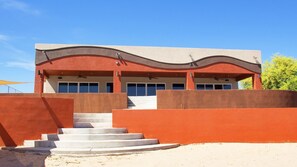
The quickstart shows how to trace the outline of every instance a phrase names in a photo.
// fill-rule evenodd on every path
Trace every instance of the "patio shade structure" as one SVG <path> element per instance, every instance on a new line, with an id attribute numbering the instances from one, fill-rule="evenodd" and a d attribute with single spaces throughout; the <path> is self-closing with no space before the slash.
<path id="1" fill-rule="evenodd" d="M 12 81 L 0 80 L 0 85 L 4 85 L 17 84 L 22 84 L 27 82 L 18 82 Z"/>

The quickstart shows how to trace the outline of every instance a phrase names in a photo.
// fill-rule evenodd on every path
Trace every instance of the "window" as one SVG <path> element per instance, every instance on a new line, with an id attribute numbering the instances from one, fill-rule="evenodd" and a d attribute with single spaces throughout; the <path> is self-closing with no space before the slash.
<path id="1" fill-rule="evenodd" d="M 224 84 L 223 87 L 224 90 L 228 90 L 232 89 L 232 88 L 231 84 Z"/>
<path id="2" fill-rule="evenodd" d="M 109 93 L 113 93 L 113 83 L 106 83 L 106 92 Z"/>
<path id="3" fill-rule="evenodd" d="M 87 83 L 69 82 L 60 82 L 58 85 L 58 93 L 90 93 L 98 93 L 99 91 L 99 84 L 97 83 Z"/>
<path id="4" fill-rule="evenodd" d="M 215 90 L 222 90 L 223 89 L 223 85 L 221 84 L 215 84 Z"/>
<path id="5" fill-rule="evenodd" d="M 78 92 L 83 93 L 87 93 L 88 91 L 88 86 L 89 88 L 88 83 L 80 83 L 80 88 L 79 89 L 80 91 Z"/>
<path id="6" fill-rule="evenodd" d="M 128 84 L 127 87 L 127 95 L 130 96 L 136 96 L 137 95 L 136 92 L 136 84 Z"/>
<path id="7" fill-rule="evenodd" d="M 178 84 L 174 83 L 173 85 L 172 83 L 172 89 L 175 90 L 184 90 L 184 84 Z"/>
<path id="8" fill-rule="evenodd" d="M 165 90 L 165 84 L 147 83 L 128 83 L 127 86 L 127 95 L 130 96 L 155 96 L 156 94 L 156 90 Z"/>
<path id="9" fill-rule="evenodd" d="M 205 90 L 205 85 L 203 84 L 197 84 L 196 87 L 197 90 Z"/>
<path id="10" fill-rule="evenodd" d="M 137 84 L 137 96 L 145 96 L 146 94 L 146 85 L 144 84 Z"/>
<path id="11" fill-rule="evenodd" d="M 98 83 L 89 83 L 89 93 L 98 93 L 99 91 L 99 87 Z"/>
<path id="12" fill-rule="evenodd" d="M 147 96 L 155 96 L 156 94 L 156 90 L 165 90 L 165 84 L 155 84 L 149 83 L 151 84 L 147 84 Z"/>
<path id="13" fill-rule="evenodd" d="M 68 91 L 68 83 L 59 83 L 59 87 L 58 92 L 61 93 L 67 93 Z"/>
<path id="14" fill-rule="evenodd" d="M 228 83 L 224 84 L 217 83 L 213 84 L 205 83 L 206 84 L 200 83 L 198 84 L 196 84 L 196 89 L 199 90 L 228 90 L 232 89 L 232 84 Z"/>

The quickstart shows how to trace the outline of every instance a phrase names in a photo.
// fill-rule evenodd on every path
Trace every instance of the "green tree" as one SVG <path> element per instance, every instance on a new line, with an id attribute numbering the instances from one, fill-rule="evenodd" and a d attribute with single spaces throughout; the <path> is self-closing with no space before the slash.
<path id="1" fill-rule="evenodd" d="M 291 57 L 287 57 L 279 54 L 275 54 L 272 58 L 271 62 L 265 62 L 263 67 L 262 78 L 263 88 L 265 89 L 282 90 L 293 90 L 297 91 L 297 59 Z M 245 89 L 251 89 L 252 87 L 252 80 L 253 79 L 249 78 L 248 79 L 242 80 L 240 84 Z"/>
<path id="2" fill-rule="evenodd" d="M 248 90 L 252 90 L 253 88 L 252 81 L 252 77 L 247 78 L 240 81 L 240 84 L 241 88 Z"/>

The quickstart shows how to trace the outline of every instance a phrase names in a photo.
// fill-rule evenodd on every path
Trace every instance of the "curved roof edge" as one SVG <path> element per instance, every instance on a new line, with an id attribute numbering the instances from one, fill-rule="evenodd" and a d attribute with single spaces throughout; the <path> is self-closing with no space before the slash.
<path id="1" fill-rule="evenodd" d="M 196 48 L 192 48 L 170 47 L 162 47 L 140 46 L 119 46 L 97 45 L 90 45 L 68 44 L 36 44 L 35 47 L 36 50 L 41 50 L 46 51 L 63 49 L 68 48 L 90 47 L 93 48 L 107 48 L 124 52 L 141 57 L 159 62 L 167 63 L 172 64 L 183 64 L 188 63 L 212 56 L 223 55 L 245 61 L 251 63 L 257 64 L 261 64 L 262 61 L 261 56 L 261 51 L 257 50 L 247 50 L 225 49 L 218 49 Z"/>
<path id="2" fill-rule="evenodd" d="M 117 59 L 121 61 L 128 61 L 156 68 L 165 69 L 192 69 L 204 67 L 212 64 L 219 63 L 229 63 L 240 66 L 244 68 L 257 73 L 261 73 L 261 64 L 248 62 L 232 57 L 224 55 L 214 55 L 195 60 L 185 63 L 173 64 L 175 63 L 162 62 L 150 59 L 129 53 L 119 50 L 108 48 L 99 47 L 85 46 L 79 46 L 77 47 L 71 47 L 59 49 L 45 50 L 36 50 L 36 65 L 38 65 L 55 59 L 73 56 L 80 56 L 84 55 L 95 56 L 102 56 Z"/>

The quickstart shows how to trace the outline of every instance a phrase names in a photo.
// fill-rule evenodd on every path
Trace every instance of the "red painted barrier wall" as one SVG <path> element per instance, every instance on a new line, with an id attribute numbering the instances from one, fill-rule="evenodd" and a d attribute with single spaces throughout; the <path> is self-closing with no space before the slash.
<path id="1" fill-rule="evenodd" d="M 73 127 L 73 99 L 49 98 L 39 97 L 35 95 L 13 96 L 0 95 L 0 146 L 13 146 L 22 145 L 24 140 L 40 139 L 42 133 L 57 133 L 57 128 L 61 128 L 63 127 L 68 128 Z"/>
<path id="2" fill-rule="evenodd" d="M 251 143 L 256 142 L 265 143 L 270 142 L 274 143 L 279 142 L 297 142 L 297 108 L 244 108 L 240 109 L 188 109 L 180 110 L 176 109 L 152 110 L 113 110 L 113 127 L 127 127 L 129 132 L 136 132 L 143 133 L 146 138 L 158 138 L 161 143 L 178 143 L 182 144 L 216 142 L 246 142 Z"/>

